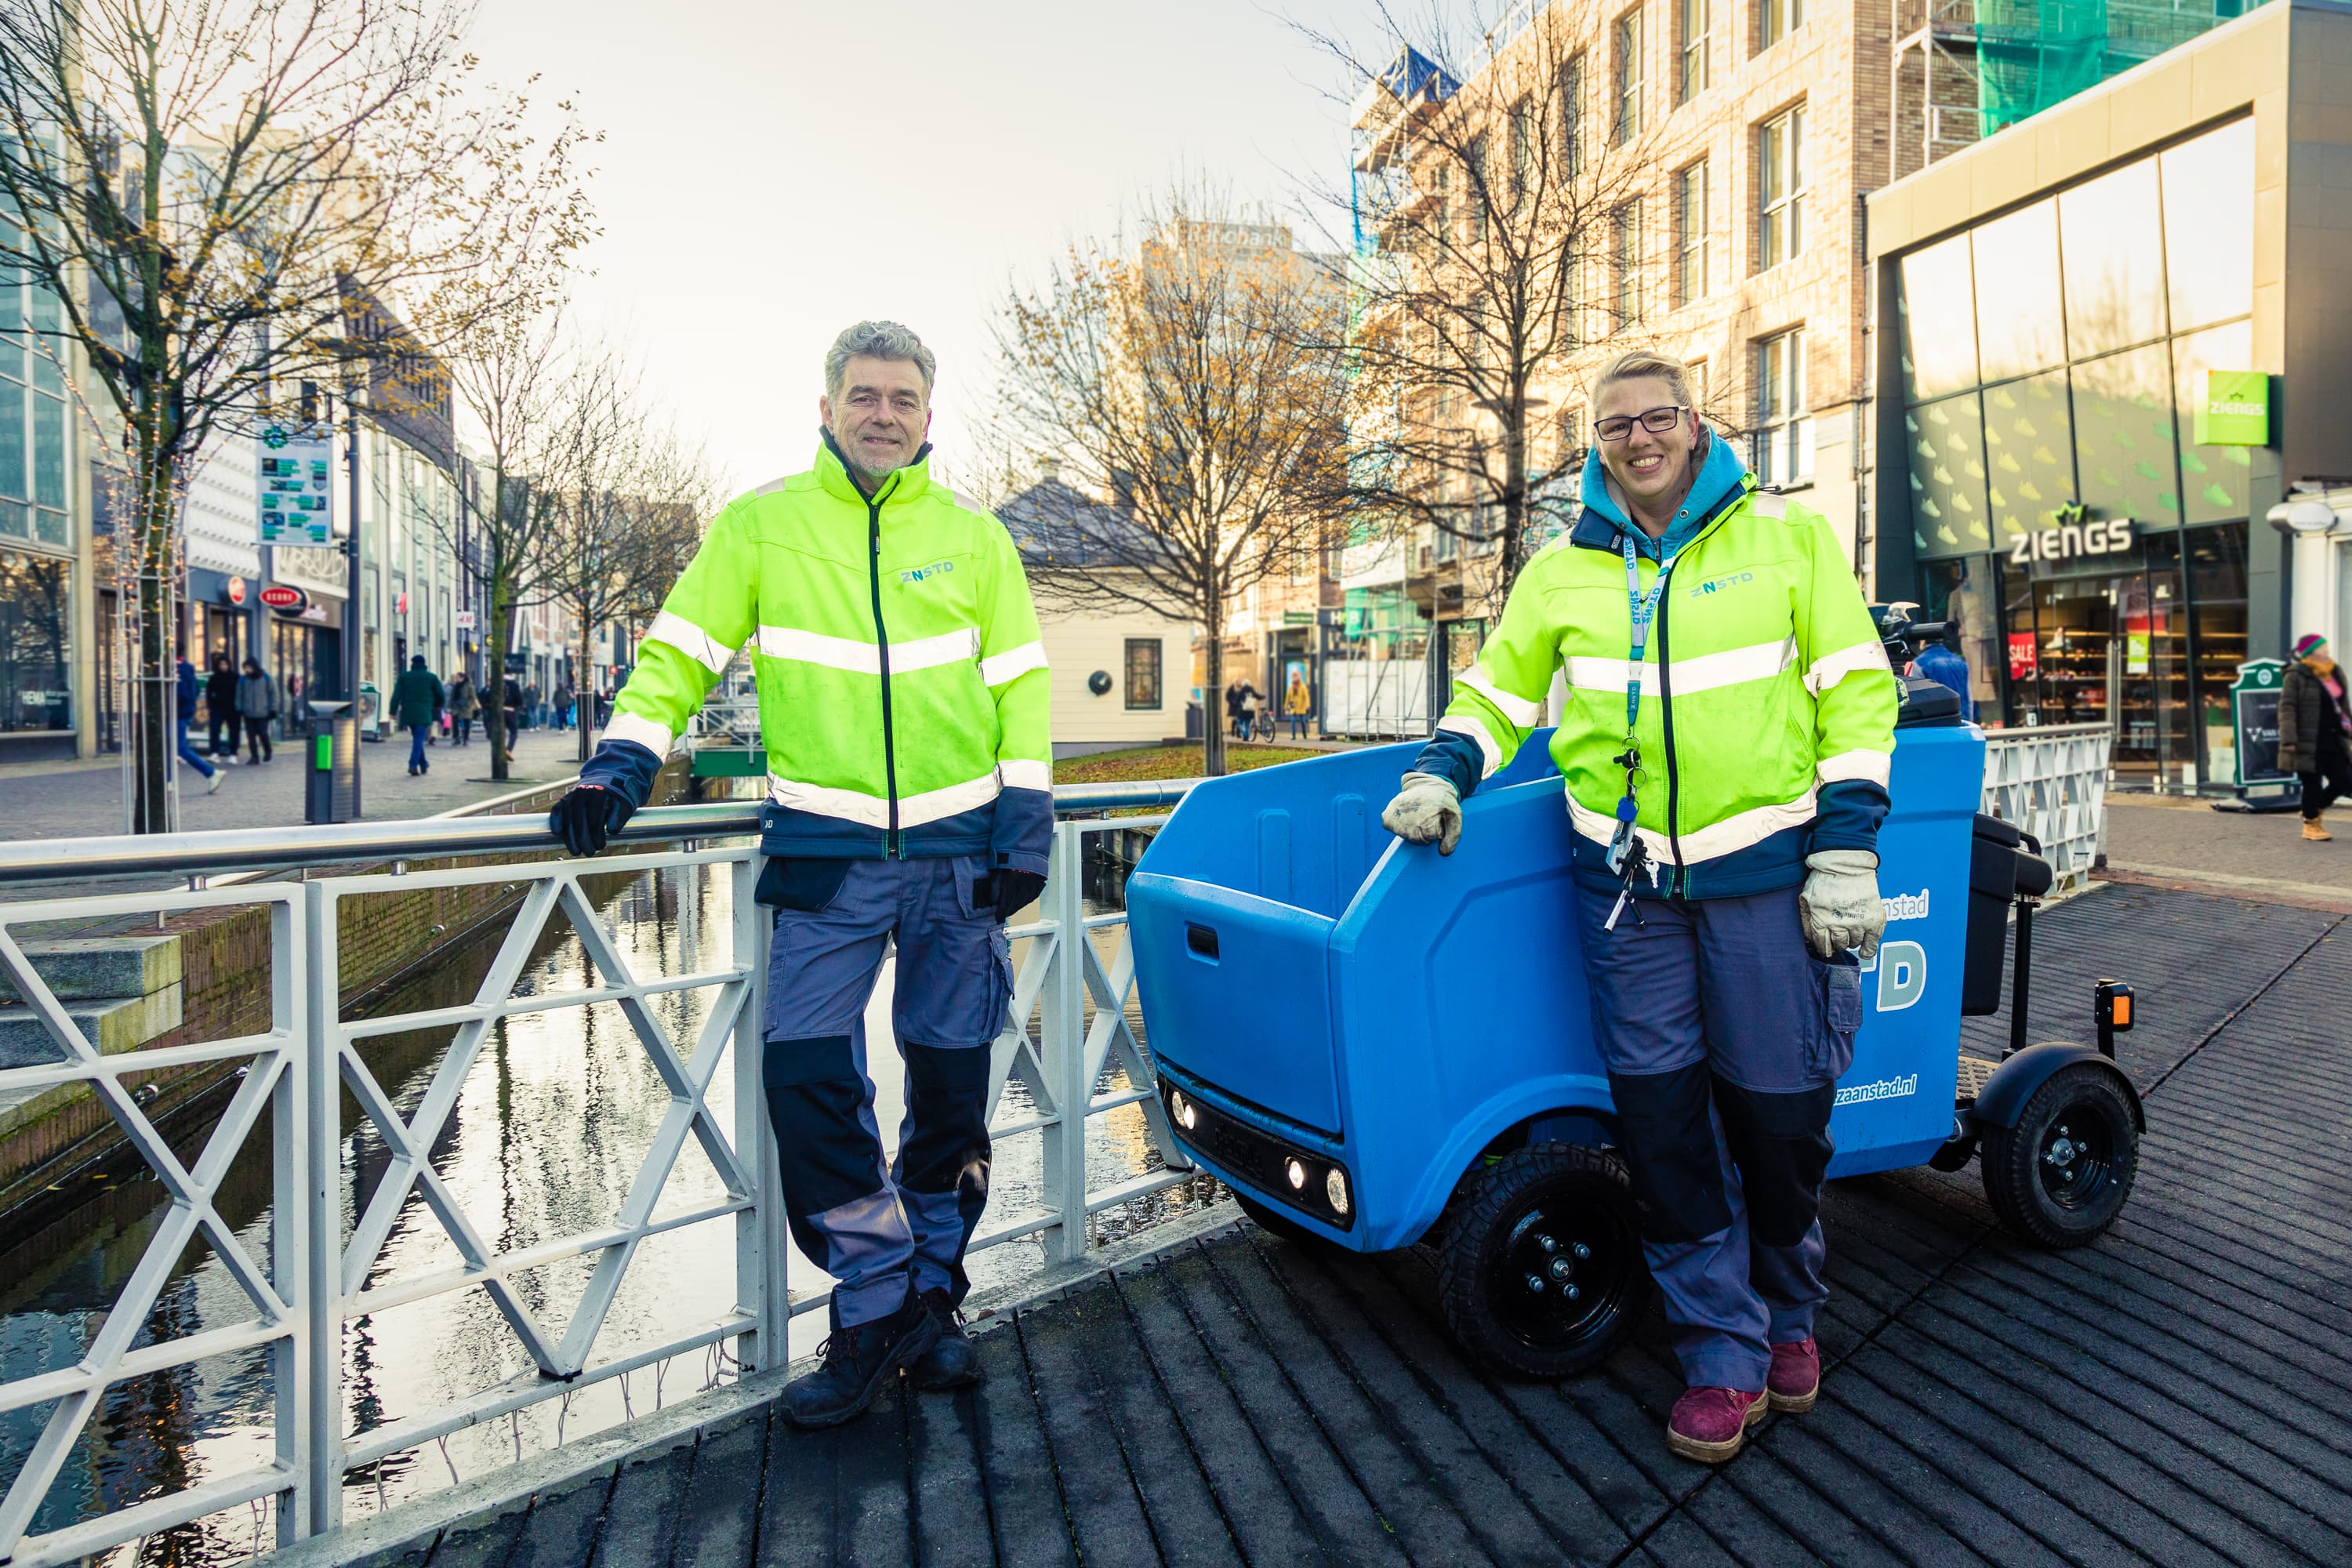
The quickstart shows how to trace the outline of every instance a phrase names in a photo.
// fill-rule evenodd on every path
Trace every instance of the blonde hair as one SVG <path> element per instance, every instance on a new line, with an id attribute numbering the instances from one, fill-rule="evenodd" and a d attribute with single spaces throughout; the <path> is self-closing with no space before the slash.
<path id="1" fill-rule="evenodd" d="M 1601 369 L 1592 386 L 1591 396 L 1597 401 L 1601 393 L 1614 383 L 1633 379 L 1654 378 L 1666 382 L 1678 405 L 1693 409 L 1696 405 L 1689 386 L 1689 370 L 1684 363 L 1669 355 L 1653 350 L 1634 350 L 1618 355 Z"/>

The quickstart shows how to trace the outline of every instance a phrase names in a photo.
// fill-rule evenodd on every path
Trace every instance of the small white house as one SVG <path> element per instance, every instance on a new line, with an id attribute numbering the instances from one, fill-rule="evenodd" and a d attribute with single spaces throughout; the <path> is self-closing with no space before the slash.
<path id="1" fill-rule="evenodd" d="M 1031 579 L 1051 673 L 1053 743 L 1055 756 L 1146 745 L 1184 736 L 1194 624 L 1122 600 L 1115 591 L 1090 592 L 1074 584 L 1115 582 L 1133 570 L 1119 564 L 1121 531 L 1134 529 L 1123 509 L 1094 500 L 1057 478 L 1049 477 L 1003 503 L 997 515 L 1013 534 Z"/>

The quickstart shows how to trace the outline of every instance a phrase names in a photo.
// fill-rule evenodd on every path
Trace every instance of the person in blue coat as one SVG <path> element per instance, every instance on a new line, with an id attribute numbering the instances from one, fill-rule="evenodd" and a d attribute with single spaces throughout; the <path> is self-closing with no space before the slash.
<path id="1" fill-rule="evenodd" d="M 1976 708 L 1970 694 L 1969 670 L 1964 658 L 1954 647 L 1962 628 L 1957 605 L 1948 612 L 1946 638 L 1923 647 L 1913 661 L 1910 673 L 1934 680 L 1955 692 L 1959 698 L 1962 719 L 1973 721 Z"/>
<path id="2" fill-rule="evenodd" d="M 188 659 L 183 655 L 177 666 L 176 714 L 176 749 L 179 759 L 196 769 L 207 781 L 206 793 L 216 793 L 221 777 L 215 765 L 194 751 L 189 741 L 189 725 L 195 719 L 200 685 L 196 672 Z"/>

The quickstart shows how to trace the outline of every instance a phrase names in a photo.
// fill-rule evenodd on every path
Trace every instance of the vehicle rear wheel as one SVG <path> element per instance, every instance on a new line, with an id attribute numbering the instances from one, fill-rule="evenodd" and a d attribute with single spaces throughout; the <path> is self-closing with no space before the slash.
<path id="1" fill-rule="evenodd" d="M 1274 1206 L 1235 1191 L 1234 1194 L 1244 1214 L 1264 1230 L 1288 1242 L 1303 1245 L 1330 1246 L 1328 1240 L 1289 1218 Z"/>
<path id="2" fill-rule="evenodd" d="M 1614 1153 L 1590 1146 L 1545 1142 L 1513 1152 L 1481 1174 L 1442 1242 L 1437 1277 L 1442 1310 L 1454 1337 L 1475 1360 L 1505 1375 L 1552 1381 L 1587 1370 L 1605 1358 L 1645 1307 L 1652 1286 L 1643 1259 L 1628 1173 Z"/>
<path id="3" fill-rule="evenodd" d="M 2049 1248 L 2073 1247 L 2092 1241 L 2110 1228 L 2127 1199 L 2137 1173 L 2137 1126 L 2129 1098 L 2103 1066 L 2084 1062 L 2063 1068 L 2038 1088 L 2021 1110 L 2015 1128 L 1985 1127 L 1979 1152 L 1987 1198 L 2004 1226 L 2021 1239 Z"/>

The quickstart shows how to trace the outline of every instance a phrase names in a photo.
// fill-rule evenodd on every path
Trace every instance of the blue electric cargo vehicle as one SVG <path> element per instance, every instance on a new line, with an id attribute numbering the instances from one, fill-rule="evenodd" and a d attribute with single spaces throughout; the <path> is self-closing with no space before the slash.
<path id="1" fill-rule="evenodd" d="M 1544 730 L 1465 805 L 1465 830 L 1454 856 L 1397 842 L 1378 821 L 1419 743 L 1352 751 L 1200 784 L 1155 838 L 1127 885 L 1141 1005 L 1166 1107 L 1186 1151 L 1269 1230 L 1370 1252 L 1424 1244 L 1435 1251 L 1444 1313 L 1462 1345 L 1487 1366 L 1523 1376 L 1559 1377 L 1595 1363 L 1639 1313 L 1649 1293 L 1605 1070 L 1593 1042 L 1569 882 L 1570 828 Z M 2102 981 L 2095 1000 L 2098 1045 L 2013 1043 L 1999 1063 L 1961 1054 L 1961 1016 L 1998 1012 L 2013 910 L 2017 1020 L 2024 1018 L 2032 905 L 2052 881 L 2036 843 L 1978 810 L 1986 743 L 1941 686 L 1907 680 L 1879 851 L 1888 920 L 1876 960 L 1864 966 L 1864 1019 L 1832 1112 L 1833 1178 L 1924 1163 L 1955 1170 L 1976 1153 L 1990 1204 L 2011 1231 L 2048 1247 L 2078 1245 L 2105 1232 L 2129 1194 L 2143 1119 L 2136 1090 L 2113 1058 L 2113 1032 L 2131 1025 L 2129 987 Z"/>

